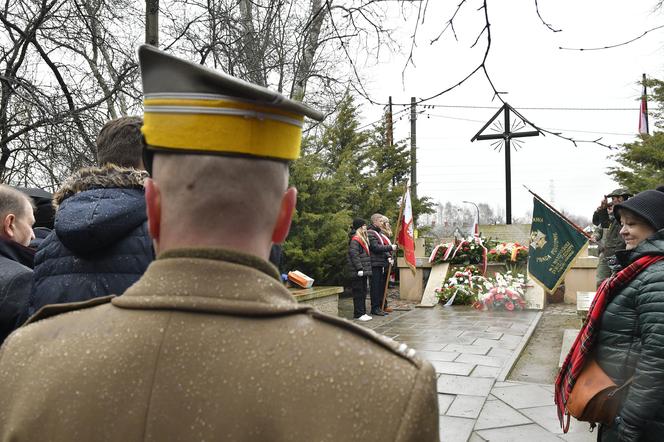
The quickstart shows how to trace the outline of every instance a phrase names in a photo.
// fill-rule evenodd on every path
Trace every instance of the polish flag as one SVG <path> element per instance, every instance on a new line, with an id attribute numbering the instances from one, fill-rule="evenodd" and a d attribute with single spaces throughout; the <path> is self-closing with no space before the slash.
<path id="1" fill-rule="evenodd" d="M 406 262 L 413 272 L 415 274 L 416 263 L 414 237 L 414 224 L 410 194 L 410 186 L 408 186 L 402 200 L 402 216 L 401 223 L 397 238 L 397 242 L 404 252 L 404 257 Z"/>
<path id="2" fill-rule="evenodd" d="M 647 93 L 646 86 L 644 83 L 643 87 L 643 91 L 641 99 L 640 109 L 639 126 L 639 134 L 649 134 L 647 107 Z M 645 80 L 645 73 L 644 75 L 644 82 Z"/>

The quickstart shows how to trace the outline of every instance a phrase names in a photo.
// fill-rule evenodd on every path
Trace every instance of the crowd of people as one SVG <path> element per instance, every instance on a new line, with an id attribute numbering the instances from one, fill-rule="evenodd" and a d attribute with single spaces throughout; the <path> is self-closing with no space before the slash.
<path id="1" fill-rule="evenodd" d="M 104 125 L 97 138 L 97 166 L 80 169 L 63 182 L 49 206 L 38 191 L 0 186 L 0 441 L 139 440 L 357 440 L 438 441 L 438 403 L 434 368 L 411 349 L 351 323 L 297 303 L 280 281 L 279 272 L 267 259 L 278 262 L 296 204 L 297 190 L 288 186 L 288 162 L 299 157 L 303 118 L 322 119 L 322 113 L 271 91 L 144 46 L 138 51 L 145 97 L 145 116 L 117 118 Z M 624 387 L 616 416 L 600 425 L 599 441 L 657 441 L 664 426 L 664 187 L 633 194 L 624 188 L 607 194 L 592 219 L 597 226 L 593 239 L 601 248 L 597 295 L 589 316 L 555 383 L 559 415 L 564 417 L 568 400 L 589 361 L 594 361 L 616 385 Z M 355 320 L 364 321 L 392 312 L 386 301 L 387 279 L 397 252 L 388 218 L 377 212 L 368 221 L 356 217 L 349 232 L 347 272 L 352 290 Z"/>
<path id="2" fill-rule="evenodd" d="M 97 137 L 98 165 L 76 171 L 55 194 L 52 230 L 40 231 L 40 241 L 35 241 L 33 202 L 26 192 L 0 185 L 0 333 L 0 441 L 143 440 L 360 440 L 437 441 L 439 429 L 435 373 L 431 364 L 407 347 L 342 319 L 328 316 L 295 301 L 268 260 L 280 254 L 279 244 L 287 237 L 298 191 L 288 185 L 288 162 L 299 156 L 303 118 L 322 119 L 322 113 L 271 91 L 169 55 L 145 45 L 138 50 L 146 105 L 143 118 L 125 117 L 108 122 Z M 389 240 L 389 222 L 376 214 L 368 231 L 365 222 L 355 222 L 351 243 L 356 245 L 358 292 L 364 294 L 371 274 L 373 315 L 389 310 L 380 298 L 394 247 Z"/>

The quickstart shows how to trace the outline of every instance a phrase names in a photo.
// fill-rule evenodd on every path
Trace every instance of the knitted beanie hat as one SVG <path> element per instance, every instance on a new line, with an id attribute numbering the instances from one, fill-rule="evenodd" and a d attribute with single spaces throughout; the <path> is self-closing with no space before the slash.
<path id="1" fill-rule="evenodd" d="M 364 225 L 366 225 L 367 224 L 365 220 L 360 218 L 355 218 L 352 223 L 352 226 L 354 230 L 356 230 Z"/>
<path id="2" fill-rule="evenodd" d="M 614 206 L 614 214 L 618 222 L 620 222 L 620 214 L 623 209 L 630 210 L 647 221 L 656 230 L 664 229 L 664 186 L 660 186 L 655 190 L 647 190 L 639 193 L 627 200 Z"/>

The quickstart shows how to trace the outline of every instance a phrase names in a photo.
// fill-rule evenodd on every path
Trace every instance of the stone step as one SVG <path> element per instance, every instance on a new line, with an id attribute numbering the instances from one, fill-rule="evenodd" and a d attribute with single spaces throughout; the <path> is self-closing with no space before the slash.
<path id="1" fill-rule="evenodd" d="M 564 332 L 559 361 L 558 368 L 561 367 L 578 334 L 580 330 L 576 329 L 565 329 Z"/>

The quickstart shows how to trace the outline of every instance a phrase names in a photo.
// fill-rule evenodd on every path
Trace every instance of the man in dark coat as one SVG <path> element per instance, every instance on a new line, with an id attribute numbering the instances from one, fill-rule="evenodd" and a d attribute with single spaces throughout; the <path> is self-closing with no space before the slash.
<path id="1" fill-rule="evenodd" d="M 143 184 L 149 173 L 143 170 L 142 153 L 143 142 L 141 131 L 142 119 L 137 117 L 124 117 L 108 122 L 102 129 L 97 140 L 99 167 L 83 168 L 68 178 L 54 196 L 54 205 L 56 209 L 54 231 L 41 243 L 35 259 L 34 285 L 30 299 L 29 314 L 33 314 L 44 305 L 87 300 L 91 298 L 122 293 L 142 275 L 153 258 L 154 253 L 147 228 L 147 220 Z"/>
<path id="2" fill-rule="evenodd" d="M 78 304 L 46 306 L 8 339 L 0 351 L 0 441 L 48 440 L 54 442 L 77 440 L 132 441 L 352 441 L 434 442 L 440 440 L 435 372 L 432 365 L 405 344 L 399 344 L 365 328 L 298 303 L 279 280 L 276 270 L 267 260 L 271 244 L 285 241 L 296 202 L 296 189 L 288 186 L 288 161 L 298 158 L 304 115 L 322 120 L 323 114 L 269 90 L 181 60 L 147 45 L 138 49 L 146 103 L 144 133 L 152 159 L 153 177 L 145 182 L 149 229 L 159 255 L 142 277 L 121 296 L 97 298 Z"/>
<path id="3" fill-rule="evenodd" d="M 2 224 L 0 228 L 0 345 L 16 327 L 19 318 L 26 308 L 32 283 L 32 272 L 34 251 L 27 246 L 34 237 L 32 227 L 35 221 L 33 204 L 29 197 L 17 190 L 5 185 L 0 185 L 0 220 Z"/>
<path id="4" fill-rule="evenodd" d="M 392 244 L 388 237 L 384 231 L 388 226 L 388 220 L 384 215 L 377 213 L 371 216 L 371 224 L 367 232 L 370 245 L 372 273 L 370 281 L 371 303 L 371 314 L 378 316 L 384 316 L 391 311 L 391 308 L 384 306 L 383 303 L 389 260 L 393 259 L 392 254 L 397 248 L 396 244 Z"/>

